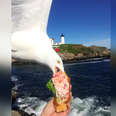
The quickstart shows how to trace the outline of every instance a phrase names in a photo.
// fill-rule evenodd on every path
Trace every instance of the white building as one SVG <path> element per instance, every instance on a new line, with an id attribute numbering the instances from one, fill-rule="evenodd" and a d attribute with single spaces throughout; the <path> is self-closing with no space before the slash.
<path id="1" fill-rule="evenodd" d="M 50 38 L 51 44 L 52 45 L 54 45 L 54 38 Z"/>
<path id="2" fill-rule="evenodd" d="M 58 45 L 65 44 L 64 34 L 61 34 L 60 39 L 62 40 L 59 42 L 55 43 L 53 38 L 50 39 L 52 45 Z"/>
<path id="3" fill-rule="evenodd" d="M 61 34 L 61 44 L 65 44 L 64 35 L 65 34 Z"/>

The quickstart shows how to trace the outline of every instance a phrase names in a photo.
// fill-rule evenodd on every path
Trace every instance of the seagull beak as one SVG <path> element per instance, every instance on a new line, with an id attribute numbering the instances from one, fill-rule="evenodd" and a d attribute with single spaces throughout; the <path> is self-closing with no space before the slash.
<path id="1" fill-rule="evenodd" d="M 69 84 L 70 83 L 70 79 L 68 75 L 67 76 L 66 72 L 63 71 L 56 66 L 55 67 L 54 75 L 55 74 L 59 72 L 61 72 L 61 74 L 65 73 L 64 74 L 68 79 Z"/>

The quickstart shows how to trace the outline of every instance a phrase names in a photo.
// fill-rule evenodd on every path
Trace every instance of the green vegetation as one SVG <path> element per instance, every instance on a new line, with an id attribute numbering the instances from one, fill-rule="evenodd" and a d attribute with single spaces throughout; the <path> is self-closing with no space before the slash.
<path id="1" fill-rule="evenodd" d="M 77 45 L 73 44 L 75 45 L 69 44 L 65 44 L 60 46 L 61 52 L 70 53 L 76 54 L 81 53 L 87 54 L 91 52 L 92 52 L 91 49 L 82 45 Z"/>
<path id="2" fill-rule="evenodd" d="M 93 46 L 87 47 L 80 44 L 62 44 L 64 45 L 60 45 L 59 48 L 61 49 L 60 53 L 72 53 L 76 55 L 80 53 L 82 53 L 84 55 L 97 54 L 101 54 L 106 50 L 108 49 L 104 47 Z"/>
<path id="3" fill-rule="evenodd" d="M 87 58 L 102 57 L 109 57 L 111 53 L 110 50 L 109 51 L 106 47 L 94 46 L 89 46 L 89 47 L 79 44 L 63 44 L 59 46 L 60 50 L 58 53 L 63 55 L 61 55 L 62 59 L 64 58 L 65 59 L 74 59 L 77 58 L 75 59 L 80 58 L 78 59 L 83 58 Z"/>
<path id="4" fill-rule="evenodd" d="M 46 85 L 50 92 L 51 91 L 54 95 L 55 96 L 56 95 L 56 91 L 52 82 L 52 80 L 49 80 Z"/>
<path id="5" fill-rule="evenodd" d="M 55 97 L 56 95 L 56 91 L 52 81 L 53 80 L 49 80 L 46 85 L 50 92 L 51 91 L 52 92 Z M 57 96 L 57 99 L 56 99 L 58 103 L 61 103 L 61 98 Z"/>

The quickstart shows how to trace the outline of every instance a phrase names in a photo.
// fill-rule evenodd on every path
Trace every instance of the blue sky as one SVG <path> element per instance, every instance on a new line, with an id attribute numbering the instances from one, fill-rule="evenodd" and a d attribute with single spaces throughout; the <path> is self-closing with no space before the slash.
<path id="1" fill-rule="evenodd" d="M 111 19 L 112 23 L 111 21 L 111 28 L 112 26 L 111 30 L 112 28 L 111 35 L 112 33 L 112 38 L 111 45 L 113 46 L 111 46 L 113 50 L 113 53 L 114 51 L 116 55 L 116 0 L 112 0 L 112 12 Z"/>
<path id="2" fill-rule="evenodd" d="M 49 18 L 48 27 L 48 33 L 49 37 L 54 37 L 56 42 L 60 41 L 60 34 L 63 33 L 64 33 L 65 37 L 65 40 L 68 45 L 68 43 L 75 44 L 83 44 L 88 46 L 89 45 L 96 45 L 105 46 L 109 48 L 110 46 L 110 30 L 111 23 L 110 25 L 111 14 L 110 10 L 111 3 L 110 5 L 110 0 L 53 0 L 53 2 Z"/>

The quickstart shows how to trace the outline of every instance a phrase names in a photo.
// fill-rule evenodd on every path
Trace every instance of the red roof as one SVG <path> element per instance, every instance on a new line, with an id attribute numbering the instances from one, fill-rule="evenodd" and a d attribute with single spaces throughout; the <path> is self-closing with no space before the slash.
<path id="1" fill-rule="evenodd" d="M 54 40 L 54 38 L 50 38 L 53 40 Z"/>
<path id="2" fill-rule="evenodd" d="M 55 51 L 58 52 L 61 50 L 59 48 L 55 48 Z"/>

